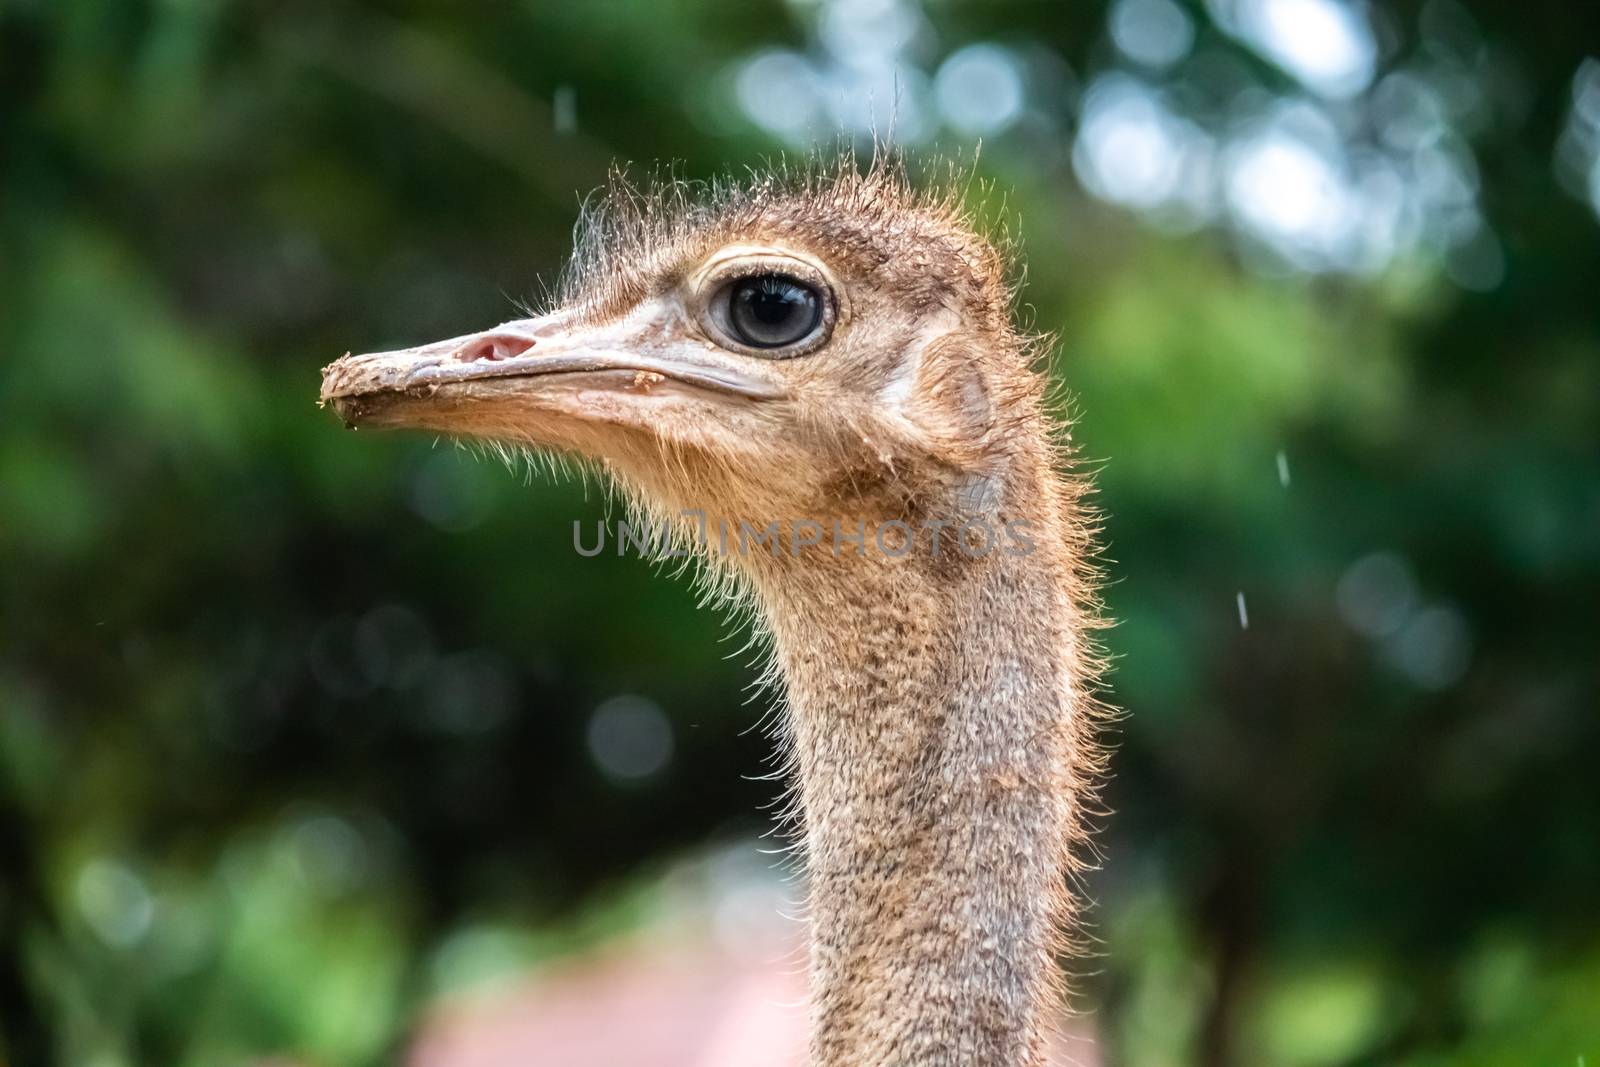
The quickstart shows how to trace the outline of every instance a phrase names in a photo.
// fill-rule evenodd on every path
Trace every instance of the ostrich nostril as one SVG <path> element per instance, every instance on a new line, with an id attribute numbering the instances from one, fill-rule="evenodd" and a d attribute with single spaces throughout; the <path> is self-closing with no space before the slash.
<path id="1" fill-rule="evenodd" d="M 494 334 L 478 338 L 459 349 L 455 355 L 458 360 L 463 362 L 507 360 L 522 355 L 536 345 L 534 340 L 518 336 Z"/>

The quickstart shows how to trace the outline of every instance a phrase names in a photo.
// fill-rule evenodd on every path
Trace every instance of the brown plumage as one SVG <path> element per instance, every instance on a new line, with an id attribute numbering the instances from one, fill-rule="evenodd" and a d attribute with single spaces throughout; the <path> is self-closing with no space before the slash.
<path id="1" fill-rule="evenodd" d="M 413 427 L 578 456 L 601 467 L 635 505 L 694 541 L 711 578 L 752 607 L 787 698 L 779 732 L 795 777 L 794 812 L 808 876 L 814 1064 L 1037 1065 L 1057 1002 L 1058 955 L 1073 914 L 1068 878 L 1082 860 L 1085 807 L 1101 767 L 1090 515 L 1060 427 L 1049 418 L 1036 340 L 1015 328 L 1009 257 L 977 232 L 953 195 L 918 192 L 895 163 L 877 162 L 864 175 L 849 162 L 697 192 L 677 183 L 641 193 L 620 183 L 580 226 L 577 252 L 550 313 L 417 349 L 345 358 L 325 369 L 322 395 L 351 424 Z M 775 523 L 778 549 L 744 534 L 769 533 Z"/>

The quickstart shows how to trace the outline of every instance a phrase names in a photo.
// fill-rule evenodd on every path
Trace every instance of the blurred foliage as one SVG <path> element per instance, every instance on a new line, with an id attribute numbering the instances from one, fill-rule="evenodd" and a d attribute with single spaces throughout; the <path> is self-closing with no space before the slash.
<path id="1" fill-rule="evenodd" d="M 396 1058 L 426 1000 L 459 976 L 526 963 L 633 920 L 628 886 L 665 855 L 763 831 L 765 745 L 718 621 L 638 560 L 573 556 L 569 521 L 603 514 L 593 486 L 531 484 L 428 440 L 352 437 L 313 405 L 319 366 L 341 353 L 450 335 L 500 320 L 557 268 L 578 203 L 612 160 L 677 160 L 691 178 L 740 169 L 777 150 L 769 115 L 739 110 L 748 57 L 816 55 L 834 17 L 809 3 L 429 3 L 0 2 L 0 1063 L 217 1064 L 276 1054 L 332 1066 Z M 1582 62 L 1600 41 L 1589 5 L 1390 2 L 1368 10 L 1384 70 L 1466 70 L 1485 102 L 1449 136 L 1472 171 L 1482 223 L 1466 244 L 1395 246 L 1384 263 L 1315 274 L 1240 231 L 1237 212 L 1172 223 L 1087 196 L 1070 145 L 1085 85 L 1134 64 L 1111 44 L 1105 4 L 929 1 L 897 56 L 915 72 L 974 42 L 998 42 L 1022 73 L 1028 109 L 985 140 L 979 171 L 998 183 L 1025 247 L 1030 315 L 1060 338 L 1054 365 L 1081 413 L 1074 436 L 1099 467 L 1107 527 L 1115 698 L 1126 709 L 1096 896 L 1104 956 L 1079 983 L 1114 1064 L 1600 1063 L 1600 617 L 1600 229 L 1565 161 L 1586 150 Z M 1181 7 L 1192 60 L 1137 74 L 1203 116 L 1219 62 L 1245 99 L 1303 101 L 1314 96 L 1241 39 L 1221 1 Z M 670 725 L 671 761 L 653 777 L 620 780 L 593 757 L 592 710 L 623 694 Z M 971 158 L 970 117 L 954 111 L 918 135 Z M 1346 137 L 1366 137 L 1353 104 L 1322 102 Z"/>

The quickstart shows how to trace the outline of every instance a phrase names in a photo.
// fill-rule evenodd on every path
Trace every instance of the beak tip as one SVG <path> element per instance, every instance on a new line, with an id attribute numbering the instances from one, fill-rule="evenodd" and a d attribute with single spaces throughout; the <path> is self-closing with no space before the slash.
<path id="1" fill-rule="evenodd" d="M 334 402 L 337 409 L 339 399 L 371 391 L 384 385 L 382 368 L 365 365 L 363 358 L 346 353 L 342 358 L 322 368 L 319 403 L 325 406 L 330 402 Z"/>
<path id="2" fill-rule="evenodd" d="M 330 408 L 347 426 L 354 427 L 353 419 L 358 413 L 360 393 L 366 392 L 359 367 L 355 366 L 351 355 L 347 352 L 344 357 L 324 367 L 321 374 L 321 385 L 317 402 L 319 408 Z"/>

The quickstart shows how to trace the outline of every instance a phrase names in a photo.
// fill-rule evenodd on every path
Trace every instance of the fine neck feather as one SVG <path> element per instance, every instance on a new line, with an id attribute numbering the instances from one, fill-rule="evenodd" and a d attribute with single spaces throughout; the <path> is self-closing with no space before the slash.
<path id="1" fill-rule="evenodd" d="M 1046 1024 L 1056 1002 L 1058 940 L 1070 908 L 1064 877 L 1092 752 L 1085 723 L 1092 710 L 1070 546 L 1052 535 L 1063 523 L 1053 474 L 1041 470 L 1042 495 L 1020 508 L 1042 508 L 1035 551 L 933 560 L 927 543 L 900 560 L 869 552 L 847 557 L 801 583 L 772 582 L 762 594 L 787 688 L 809 888 L 814 1066 L 881 1064 L 1031 1066 L 1041 1061 Z"/>

